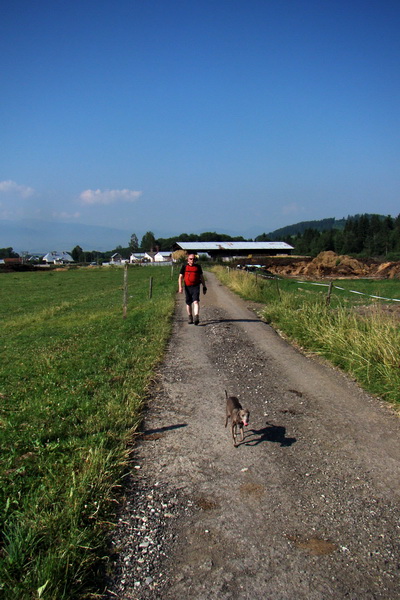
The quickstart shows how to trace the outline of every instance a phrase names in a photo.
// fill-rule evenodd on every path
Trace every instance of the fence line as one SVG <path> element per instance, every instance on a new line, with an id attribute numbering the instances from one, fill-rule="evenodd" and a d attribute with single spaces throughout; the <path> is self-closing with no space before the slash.
<path id="1" fill-rule="evenodd" d="M 372 295 L 368 294 L 355 290 L 350 290 L 333 284 L 333 288 L 343 291 L 346 291 L 350 293 L 354 293 L 360 295 L 366 296 L 370 298 L 378 299 L 383 300 L 395 302 L 400 302 L 400 299 L 394 298 L 388 298 L 375 295 Z M 301 284 L 305 284 L 312 285 L 329 287 L 329 284 L 327 284 L 312 282 L 296 281 L 296 283 Z"/>
<path id="2" fill-rule="evenodd" d="M 366 296 L 370 298 L 378 299 L 393 302 L 400 302 L 400 299 L 396 298 L 388 298 L 375 295 L 371 295 L 355 290 L 350 290 L 333 284 L 332 287 L 342 291 L 346 291 L 350 293 Z M 321 283 L 308 281 L 298 281 L 297 279 L 296 283 L 299 284 L 319 286 L 325 287 L 329 287 L 330 284 Z M 257 273 L 250 271 L 246 271 L 259 276 L 265 279 L 270 279 L 283 280 L 283 278 L 275 276 L 269 276 L 261 273 Z"/>

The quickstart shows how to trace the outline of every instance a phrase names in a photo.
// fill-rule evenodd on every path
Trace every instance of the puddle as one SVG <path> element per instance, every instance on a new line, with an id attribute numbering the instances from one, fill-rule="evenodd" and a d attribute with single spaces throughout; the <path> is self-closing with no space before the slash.
<path id="1" fill-rule="evenodd" d="M 195 499 L 195 502 L 196 506 L 203 510 L 207 511 L 209 510 L 213 510 L 219 507 L 218 503 L 208 498 L 202 497 L 198 497 L 200 498 Z"/>
<path id="2" fill-rule="evenodd" d="M 303 394 L 303 393 L 297 390 L 293 389 L 289 389 L 288 391 L 293 394 L 300 398 L 302 398 Z"/>
<path id="3" fill-rule="evenodd" d="M 306 551 L 313 556 L 319 556 L 331 554 L 337 550 L 337 545 L 327 540 L 315 537 L 309 538 L 301 538 L 297 536 L 287 536 L 289 541 L 293 542 L 296 547 Z"/>
<path id="4" fill-rule="evenodd" d="M 240 485 L 240 493 L 245 496 L 259 498 L 265 493 L 265 487 L 262 485 L 250 482 L 246 483 L 244 483 Z"/>

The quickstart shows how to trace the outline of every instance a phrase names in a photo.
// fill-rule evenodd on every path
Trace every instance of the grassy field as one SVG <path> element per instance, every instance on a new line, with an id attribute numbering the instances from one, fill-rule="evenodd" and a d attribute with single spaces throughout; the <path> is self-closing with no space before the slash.
<path id="1" fill-rule="evenodd" d="M 168 267 L 130 268 L 128 272 L 129 291 L 127 319 L 122 319 L 123 283 L 123 268 L 109 268 L 0 274 L 2 352 L 0 366 L 1 537 L 0 554 L 0 595 L 8 600 L 21 600 L 37 598 L 56 600 L 96 597 L 105 565 L 105 538 L 114 516 L 119 487 L 129 461 L 129 444 L 140 421 L 140 414 L 156 364 L 160 359 L 170 332 L 176 284 Z M 149 299 L 149 278 L 153 277 L 153 297 Z"/>
<path id="2" fill-rule="evenodd" d="M 327 299 L 329 287 L 325 282 L 302 282 L 292 279 L 264 279 L 248 273 L 217 267 L 215 271 L 220 280 L 244 298 L 265 304 L 262 315 L 266 321 L 298 344 L 305 350 L 319 354 L 350 374 L 368 391 L 396 405 L 400 405 L 400 303 L 393 300 L 400 299 L 400 280 L 342 280 L 334 282 L 329 305 Z M 370 296 L 378 296 L 394 299 L 390 301 L 379 300 Z"/>

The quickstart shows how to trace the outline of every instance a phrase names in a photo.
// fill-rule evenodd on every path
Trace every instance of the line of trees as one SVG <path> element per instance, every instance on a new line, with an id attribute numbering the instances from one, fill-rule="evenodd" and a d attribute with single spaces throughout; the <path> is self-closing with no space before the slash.
<path id="1" fill-rule="evenodd" d="M 295 254 L 316 256 L 319 252 L 330 250 L 340 254 L 346 254 L 354 256 L 384 258 L 388 260 L 400 260 L 400 213 L 396 218 L 375 214 L 361 214 L 337 221 L 334 218 L 308 222 L 310 226 L 305 228 L 306 221 L 289 227 L 293 234 L 280 235 L 280 229 L 271 234 L 262 234 L 256 237 L 254 241 L 284 241 L 293 246 Z M 76 262 L 100 262 L 109 260 L 113 254 L 118 253 L 124 258 L 129 258 L 132 252 L 171 251 L 174 242 L 241 241 L 250 241 L 241 236 L 233 237 L 215 232 L 206 232 L 199 234 L 191 234 L 183 233 L 178 236 L 167 238 L 156 238 L 152 231 L 148 231 L 143 236 L 140 243 L 135 232 L 131 235 L 129 243 L 126 247 L 119 246 L 107 252 L 85 251 L 78 245 L 73 248 L 71 255 Z M 12 247 L 0 248 L 0 258 L 18 258 L 18 254 L 14 252 Z"/>
<path id="2" fill-rule="evenodd" d="M 87 262 L 85 263 L 105 261 L 111 259 L 112 255 L 116 253 L 120 254 L 122 258 L 128 259 L 132 253 L 139 252 L 146 252 L 159 250 L 158 243 L 152 231 L 149 231 L 143 236 L 140 245 L 136 233 L 132 233 L 130 240 L 129 245 L 125 247 L 119 245 L 115 248 L 107 252 L 85 251 L 78 245 L 73 248 L 71 252 L 71 255 L 75 262 Z"/>
<path id="3" fill-rule="evenodd" d="M 117 253 L 126 259 L 130 257 L 131 253 L 148 252 L 155 252 L 159 251 L 166 252 L 170 252 L 175 242 L 219 241 L 247 241 L 242 236 L 233 237 L 215 232 L 206 232 L 199 234 L 190 234 L 184 233 L 174 237 L 168 238 L 156 238 L 152 231 L 148 231 L 143 236 L 139 245 L 137 234 L 133 233 L 131 236 L 129 245 L 127 247 L 119 246 L 108 252 L 102 253 L 85 252 L 78 246 L 73 249 L 71 254 L 75 261 L 80 262 L 89 262 L 97 260 L 93 255 L 97 254 L 97 258 L 105 260 L 110 259 L 113 254 Z"/>
<path id="4" fill-rule="evenodd" d="M 331 250 L 338 254 L 355 255 L 361 257 L 368 257 L 385 258 L 389 260 L 400 260 L 400 215 L 395 218 L 390 216 L 372 215 L 365 214 L 354 217 L 349 217 L 346 221 L 343 229 L 330 229 L 322 232 L 312 228 L 307 229 L 302 233 L 287 237 L 283 240 L 295 247 L 295 254 L 316 256 L 319 252 Z"/>

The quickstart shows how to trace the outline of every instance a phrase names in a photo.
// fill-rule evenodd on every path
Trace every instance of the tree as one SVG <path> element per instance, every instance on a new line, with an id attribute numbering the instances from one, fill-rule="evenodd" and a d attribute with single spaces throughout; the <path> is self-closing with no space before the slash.
<path id="1" fill-rule="evenodd" d="M 328 230 L 321 233 L 319 241 L 319 247 L 322 249 L 319 251 L 335 251 L 334 232 L 333 230 Z"/>
<path id="2" fill-rule="evenodd" d="M 182 263 L 186 261 L 187 256 L 187 252 L 183 250 L 178 250 L 172 253 L 173 260 L 174 260 L 179 263 Z"/>
<path id="3" fill-rule="evenodd" d="M 132 252 L 136 252 L 138 250 L 139 246 L 139 244 L 137 236 L 134 232 L 131 236 L 129 246 L 129 248 Z"/>
<path id="4" fill-rule="evenodd" d="M 130 248 L 128 247 L 125 248 L 120 245 L 119 244 L 116 248 L 111 251 L 111 256 L 114 254 L 119 254 L 122 258 L 127 259 L 129 259 L 131 252 Z"/>
<path id="5" fill-rule="evenodd" d="M 8 247 L 6 248 L 0 248 L 0 258 L 18 258 L 19 256 L 19 254 L 15 252 L 14 252 L 12 247 Z"/>
<path id="6" fill-rule="evenodd" d="M 141 243 L 141 246 L 142 250 L 147 251 L 153 251 L 155 247 L 156 243 L 156 240 L 154 235 L 153 232 L 149 231 L 143 236 Z"/>
<path id="7" fill-rule="evenodd" d="M 294 240 L 294 243 L 296 254 L 318 254 L 319 248 L 318 241 L 319 243 L 320 234 L 318 230 L 310 228 L 304 230 L 304 234 L 298 234 Z"/>
<path id="8" fill-rule="evenodd" d="M 75 246 L 71 252 L 71 255 L 73 259 L 75 262 L 79 262 L 82 260 L 83 250 L 78 244 L 77 246 Z"/>

